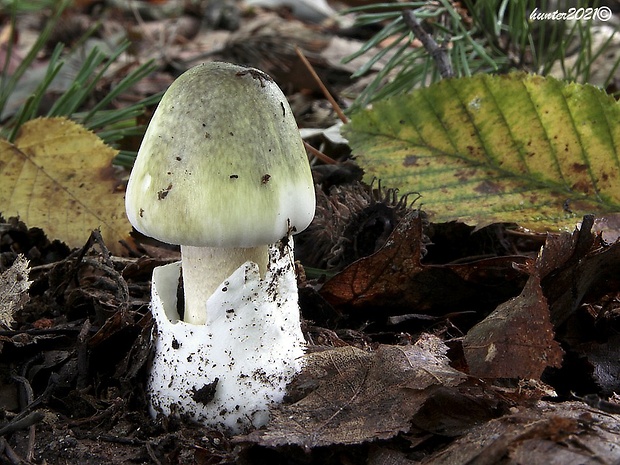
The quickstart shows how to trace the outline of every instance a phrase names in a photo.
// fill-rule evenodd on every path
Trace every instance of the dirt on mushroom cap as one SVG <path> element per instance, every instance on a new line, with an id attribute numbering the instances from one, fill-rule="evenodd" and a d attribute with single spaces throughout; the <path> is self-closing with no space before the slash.
<path id="1" fill-rule="evenodd" d="M 274 82 L 263 72 L 226 63 L 213 62 L 194 67 L 179 77 L 166 92 L 147 130 L 127 188 L 127 208 L 130 221 L 140 231 L 165 242 L 198 246 L 236 246 L 247 247 L 274 242 L 285 235 L 290 225 L 300 232 L 309 224 L 314 214 L 314 190 L 308 160 L 292 112 L 284 95 Z"/>

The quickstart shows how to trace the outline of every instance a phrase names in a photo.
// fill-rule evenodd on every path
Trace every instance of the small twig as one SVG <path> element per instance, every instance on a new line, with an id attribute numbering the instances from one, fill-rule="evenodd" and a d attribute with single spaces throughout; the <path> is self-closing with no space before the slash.
<path id="1" fill-rule="evenodd" d="M 17 415 L 12 421 L 0 428 L 0 436 L 1 436 L 28 428 L 34 425 L 40 421 L 44 418 L 44 414 L 38 411 L 34 411 L 22 417 Z"/>
<path id="2" fill-rule="evenodd" d="M 104 410 L 91 416 L 91 417 L 73 420 L 68 423 L 70 427 L 80 426 L 99 423 L 109 418 L 113 418 L 115 414 L 122 410 L 126 405 L 125 401 L 120 398 L 112 399 L 112 403 Z"/>
<path id="3" fill-rule="evenodd" d="M 330 103 L 338 116 L 343 123 L 348 123 L 348 119 L 338 104 L 325 86 L 316 72 L 305 56 L 300 48 L 296 46 L 295 49 L 296 53 L 317 83 L 324 95 Z"/>
<path id="4" fill-rule="evenodd" d="M 91 233 L 85 245 L 78 251 L 71 254 L 68 259 L 75 257 L 75 261 L 70 266 L 67 274 L 72 276 L 73 281 L 77 287 L 81 287 L 79 276 L 80 267 L 84 265 L 92 266 L 94 268 L 107 274 L 117 285 L 119 295 L 117 296 L 120 301 L 119 310 L 123 322 L 128 321 L 129 291 L 127 283 L 122 277 L 120 273 L 116 271 L 111 255 L 102 237 L 99 229 L 95 229 Z M 100 260 L 87 257 L 88 252 L 96 245 L 99 245 L 99 250 Z M 61 286 L 56 287 L 59 290 Z"/>
<path id="5" fill-rule="evenodd" d="M 5 438 L 0 438 L 0 451 L 4 452 L 4 454 L 9 460 L 11 464 L 20 465 L 24 463 L 23 459 L 17 454 L 7 442 Z"/>
<path id="6" fill-rule="evenodd" d="M 36 424 L 44 418 L 44 415 L 40 412 L 34 411 L 25 416 L 18 415 L 9 423 L 0 429 L 0 435 L 27 428 L 29 428 L 27 449 L 26 452 L 26 462 L 32 462 L 34 458 L 34 451 L 36 436 Z M 32 404 L 34 399 L 34 393 L 29 381 L 24 376 L 14 375 L 11 377 L 22 385 L 24 396 L 24 403 L 27 407 Z"/>
<path id="7" fill-rule="evenodd" d="M 333 159 L 317 149 L 308 143 L 304 141 L 304 145 L 306 149 L 320 160 L 327 164 L 338 164 L 338 162 Z"/>
<path id="8" fill-rule="evenodd" d="M 16 375 L 12 375 L 12 379 L 20 383 L 23 389 L 23 405 L 28 405 L 32 402 L 34 397 L 34 393 L 32 388 L 28 380 L 24 376 Z"/>
<path id="9" fill-rule="evenodd" d="M 135 1 L 130 1 L 129 4 L 130 9 L 137 23 L 145 37 L 147 38 L 150 43 L 154 43 L 156 39 L 146 26 L 146 25 L 138 9 Z"/>
<path id="10" fill-rule="evenodd" d="M 402 16 L 405 23 L 410 29 L 418 40 L 420 40 L 424 47 L 435 61 L 437 65 L 440 75 L 444 78 L 449 78 L 454 76 L 449 56 L 445 47 L 439 46 L 432 36 L 425 31 L 411 10 L 407 9 L 402 11 Z"/>
<path id="11" fill-rule="evenodd" d="M 126 257 L 110 256 L 109 261 L 114 265 L 123 266 L 127 266 L 135 264 L 141 257 Z M 39 265 L 33 266 L 30 268 L 31 272 L 48 272 L 58 264 L 61 260 L 55 262 Z M 169 259 L 161 259 L 161 264 L 173 263 L 171 262 L 179 260 L 175 258 L 171 258 Z"/>
<path id="12" fill-rule="evenodd" d="M 31 329 L 15 330 L 0 330 L 0 336 L 8 337 L 12 337 L 24 334 L 37 336 L 40 335 L 73 335 L 80 330 L 76 328 L 65 328 L 59 329 L 55 328 L 47 329 L 29 328 Z"/>
<path id="13" fill-rule="evenodd" d="M 43 418 L 43 414 L 35 411 L 20 421 L 26 426 L 28 422 L 30 422 L 29 429 L 27 450 L 26 453 L 26 461 L 31 462 L 34 457 L 34 450 L 36 435 L 36 423 Z M 28 379 L 23 376 L 13 375 L 13 379 L 20 382 L 23 388 L 25 399 L 25 405 L 31 404 L 34 399 L 34 392 Z M 16 422 L 13 426 L 20 423 L 21 422 Z"/>
<path id="14" fill-rule="evenodd" d="M 135 445 L 143 445 L 147 442 L 141 439 L 129 437 L 125 437 L 108 434 L 100 434 L 95 432 L 89 431 L 80 431 L 76 432 L 76 436 L 80 439 L 91 439 L 99 442 L 101 441 L 118 444 Z"/>
<path id="15" fill-rule="evenodd" d="M 91 324 L 89 319 L 86 319 L 83 324 L 77 339 L 78 344 L 77 351 L 77 388 L 82 389 L 86 387 L 88 383 L 88 365 L 89 363 L 87 338 L 91 329 Z"/>
<path id="16" fill-rule="evenodd" d="M 26 461 L 30 463 L 34 461 L 34 453 L 36 438 L 36 425 L 37 422 L 33 423 L 30 427 L 28 438 L 28 442 L 26 456 Z M 41 413 L 39 412 L 33 412 L 36 413 Z M 43 418 L 43 414 L 42 415 Z"/>
<path id="17" fill-rule="evenodd" d="M 153 462 L 157 465 L 162 465 L 162 463 L 156 455 L 151 443 L 146 441 L 145 446 L 146 450 L 149 456 Z"/>
<path id="18" fill-rule="evenodd" d="M 49 379 L 46 387 L 43 393 L 23 408 L 19 414 L 15 416 L 9 424 L 0 429 L 0 435 L 5 433 L 5 428 L 9 428 L 11 424 L 16 424 L 26 417 L 30 417 L 32 422 L 32 419 L 36 419 L 36 416 L 31 417 L 30 413 L 34 411 L 36 407 L 48 399 L 56 388 L 58 384 L 58 375 L 52 374 Z M 24 422 L 23 425 L 27 425 L 29 426 L 27 422 Z"/>

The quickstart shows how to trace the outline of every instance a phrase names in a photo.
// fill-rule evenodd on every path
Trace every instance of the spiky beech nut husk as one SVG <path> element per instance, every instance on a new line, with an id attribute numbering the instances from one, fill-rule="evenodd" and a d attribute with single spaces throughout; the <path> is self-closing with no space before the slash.
<path id="1" fill-rule="evenodd" d="M 426 213 L 413 206 L 419 197 L 418 193 L 408 193 L 401 195 L 397 189 L 382 187 L 380 182 L 368 184 L 356 182 L 331 186 L 328 193 L 318 190 L 316 215 L 312 225 L 297 237 L 297 255 L 308 266 L 329 270 L 340 269 L 359 259 L 376 252 L 383 246 L 398 223 L 412 211 L 417 211 L 423 222 L 425 229 L 428 224 Z M 421 247 L 422 253 L 426 254 L 426 245 L 430 242 L 427 236 L 423 233 Z"/>

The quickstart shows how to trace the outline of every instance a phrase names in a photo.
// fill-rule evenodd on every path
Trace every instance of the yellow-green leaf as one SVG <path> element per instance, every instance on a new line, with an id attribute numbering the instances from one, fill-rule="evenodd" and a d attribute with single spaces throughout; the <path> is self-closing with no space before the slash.
<path id="1" fill-rule="evenodd" d="M 14 144 L 0 139 L 0 212 L 5 217 L 17 216 L 29 226 L 42 228 L 50 239 L 59 239 L 71 247 L 83 246 L 93 229 L 99 228 L 106 243 L 113 253 L 120 253 L 122 249 L 118 241 L 128 236 L 131 226 L 126 218 L 124 206 L 124 191 L 115 176 L 112 164 L 116 151 L 104 144 L 99 137 L 78 124 L 63 118 L 41 118 L 24 124 Z"/>
<path id="2" fill-rule="evenodd" d="M 620 105 L 600 89 L 587 85 L 569 84 L 551 78 L 515 73 L 503 76 L 477 75 L 472 78 L 449 79 L 406 95 L 375 103 L 373 108 L 356 113 L 344 131 L 360 164 L 365 169 L 367 180 L 378 178 L 386 185 L 420 193 L 423 208 L 435 222 L 458 220 L 478 225 L 500 222 L 515 222 L 525 227 L 540 230 L 571 229 L 584 214 L 591 213 L 598 215 L 620 211 Z"/>

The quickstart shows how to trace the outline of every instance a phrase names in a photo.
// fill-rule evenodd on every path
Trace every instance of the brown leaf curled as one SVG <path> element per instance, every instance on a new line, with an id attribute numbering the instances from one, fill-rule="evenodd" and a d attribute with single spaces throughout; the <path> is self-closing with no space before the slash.
<path id="1" fill-rule="evenodd" d="M 560 367 L 563 353 L 558 342 L 554 340 L 554 332 L 550 319 L 547 301 L 542 292 L 538 276 L 532 275 L 520 295 L 498 306 L 496 310 L 469 331 L 463 341 L 463 347 L 471 375 L 484 378 L 513 378 L 538 379 L 547 366 Z"/>
<path id="2" fill-rule="evenodd" d="M 266 429 L 253 432 L 246 439 L 269 447 L 290 444 L 308 447 L 326 446 L 332 444 L 357 444 L 378 439 L 387 439 L 411 428 L 410 420 L 435 390 L 444 386 L 456 386 L 466 378 L 463 374 L 451 368 L 443 352 L 444 345 L 439 340 L 432 344 L 426 339 L 424 344 L 407 346 L 381 346 L 375 351 L 369 353 L 353 347 L 344 347 L 315 353 L 308 355 L 306 367 L 293 383 L 293 388 L 310 390 L 302 399 L 291 405 L 285 405 L 272 412 L 272 418 Z"/>

